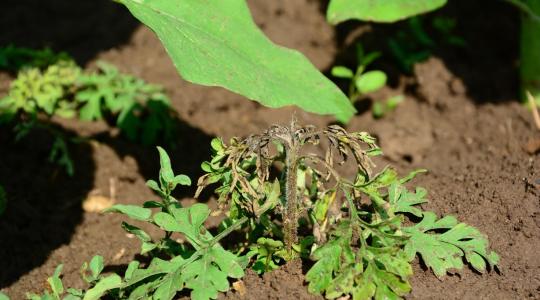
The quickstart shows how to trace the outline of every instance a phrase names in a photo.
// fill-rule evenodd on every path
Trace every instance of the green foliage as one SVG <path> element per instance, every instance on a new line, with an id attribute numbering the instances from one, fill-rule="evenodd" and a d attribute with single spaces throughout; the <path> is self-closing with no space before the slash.
<path id="1" fill-rule="evenodd" d="M 482 273 L 486 271 L 486 261 L 492 267 L 498 264 L 499 258 L 495 252 L 487 252 L 488 240 L 475 228 L 464 223 L 459 223 L 453 216 L 448 216 L 438 220 L 435 214 L 431 212 L 425 212 L 422 221 L 413 227 L 404 228 L 404 232 L 410 236 L 410 239 L 406 245 L 405 252 L 411 261 L 418 252 L 426 265 L 439 277 L 444 275 L 450 270 L 463 269 L 463 257 L 476 270 Z M 438 231 L 436 234 L 428 233 L 436 230 Z"/>
<path id="2" fill-rule="evenodd" d="M 336 86 L 319 72 L 305 57 L 298 52 L 275 45 L 256 27 L 245 1 L 230 0 L 203 2 L 194 0 L 184 1 L 159 0 L 150 1 L 120 0 L 139 20 L 154 30 L 164 45 L 182 77 L 191 82 L 209 86 L 221 86 L 270 107 L 280 107 L 288 105 L 296 105 L 307 111 L 320 114 L 332 114 L 342 121 L 347 121 L 355 112 L 354 108 Z"/>
<path id="3" fill-rule="evenodd" d="M 8 95 L 0 100 L 0 124 L 5 123 L 14 124 L 17 140 L 22 138 L 34 129 L 43 129 L 51 134 L 54 139 L 48 160 L 64 167 L 69 176 L 74 174 L 74 164 L 69 153 L 69 143 L 77 143 L 80 139 L 67 137 L 52 121 L 53 117 L 67 118 L 78 117 L 82 120 L 110 119 L 115 118 L 115 125 L 131 140 L 150 145 L 159 141 L 172 142 L 174 135 L 174 115 L 167 97 L 160 86 L 149 84 L 136 77 L 120 73 L 114 66 L 98 62 L 98 72 L 85 72 L 72 61 L 60 61 L 42 70 L 35 68 L 23 69 L 12 83 Z"/>
<path id="4" fill-rule="evenodd" d="M 370 157 L 382 153 L 367 133 L 349 133 L 335 124 L 320 131 L 311 126 L 298 127 L 294 120 L 289 127 L 274 126 L 261 134 L 251 136 L 243 140 L 231 139 L 229 146 L 216 138 L 212 143 L 214 154 L 212 159 L 201 166 L 208 173 L 198 180 L 199 190 L 211 184 L 216 184 L 220 207 L 228 209 L 228 216 L 232 221 L 248 217 L 254 218 L 244 229 L 251 244 L 247 257 L 253 257 L 251 266 L 259 274 L 277 268 L 282 263 L 295 257 L 309 257 L 316 262 L 306 275 L 310 292 L 331 299 L 345 297 L 356 299 L 398 299 L 411 291 L 409 280 L 413 273 L 411 263 L 417 252 L 438 277 L 463 268 L 462 257 L 475 269 L 481 272 L 498 264 L 498 254 L 489 250 L 487 240 L 478 230 L 451 217 L 445 217 L 437 224 L 434 212 L 423 211 L 420 205 L 426 202 L 427 191 L 421 187 L 411 191 L 404 185 L 424 170 L 417 170 L 401 178 L 394 169 L 387 167 L 377 174 L 373 174 Z M 264 200 L 269 195 L 267 183 L 273 180 L 268 168 L 282 166 L 275 179 L 286 188 L 286 193 L 269 212 L 261 216 L 254 212 L 254 208 L 267 204 Z M 355 158 L 357 174 L 352 180 L 341 176 L 335 166 L 334 157 L 337 152 L 344 161 L 350 156 Z M 301 151 L 302 145 L 319 143 L 321 138 L 328 139 L 326 153 L 320 156 Z M 300 213 L 307 215 L 308 219 L 300 222 Z M 347 70 L 341 69 L 340 74 L 347 75 Z M 297 224 L 288 228 L 286 224 Z M 275 144 L 275 150 L 268 149 Z M 289 213 L 296 208 L 296 213 Z"/>
<path id="5" fill-rule="evenodd" d="M 155 143 L 162 133 L 164 141 L 170 141 L 173 137 L 173 121 L 168 97 L 164 94 L 161 86 L 153 85 L 133 76 L 120 73 L 114 66 L 102 62 L 98 64 L 99 71 L 95 72 L 82 74 L 77 81 L 77 91 L 74 98 L 80 105 L 79 114 L 80 120 L 92 120 L 101 119 L 105 114 L 116 116 L 116 126 L 130 139 L 135 141 L 139 139 L 145 144 L 150 145 Z"/>
<path id="6" fill-rule="evenodd" d="M 331 74 L 335 77 L 349 80 L 349 88 L 348 95 L 351 102 L 355 102 L 365 95 L 375 92 L 384 86 L 387 80 L 387 76 L 382 70 L 367 70 L 368 66 L 380 56 L 381 52 L 373 52 L 365 53 L 363 47 L 360 43 L 356 43 L 356 56 L 358 64 L 355 71 L 352 70 L 344 66 L 334 66 L 331 71 Z M 373 102 L 372 111 L 374 117 L 378 118 L 382 117 L 387 113 L 393 110 L 403 100 L 403 96 L 400 95 L 389 98 L 383 101 L 379 100 Z"/>
<path id="7" fill-rule="evenodd" d="M 48 48 L 42 50 L 38 50 L 21 47 L 17 47 L 13 45 L 9 45 L 4 47 L 0 47 L 0 70 L 6 70 L 14 72 L 26 67 L 30 67 L 42 69 L 61 61 L 68 61 L 72 58 L 65 52 L 56 53 Z"/>
<path id="8" fill-rule="evenodd" d="M 190 291 L 191 300 L 216 299 L 219 292 L 229 291 L 229 280 L 243 277 L 248 266 L 260 274 L 277 269 L 280 264 L 295 258 L 311 259 L 315 262 L 306 275 L 309 292 L 331 299 L 346 297 L 354 299 L 400 299 L 411 291 L 409 280 L 413 273 L 411 264 L 417 253 L 437 277 L 462 269 L 464 260 L 480 273 L 495 267 L 499 261 L 498 255 L 489 249 L 487 239 L 474 227 L 458 222 L 452 215 L 437 219 L 435 213 L 423 210 L 420 205 L 427 202 L 427 190 L 418 187 L 412 192 L 405 185 L 423 170 L 416 170 L 402 178 L 390 166 L 374 174 L 370 157 L 382 154 L 373 137 L 364 132 L 349 133 L 335 124 L 321 130 L 311 126 L 299 127 L 294 119 L 288 127 L 275 125 L 263 133 L 242 139 L 232 138 L 229 145 L 218 139 L 212 140 L 213 158 L 201 165 L 206 174 L 198 180 L 198 192 L 210 185 L 215 186 L 220 210 L 226 212 L 226 218 L 213 235 L 204 225 L 211 213 L 207 205 L 199 203 L 184 208 L 171 194 L 178 185 L 191 185 L 191 180 L 187 176 L 174 173 L 166 151 L 158 147 L 161 168 L 157 180 L 149 180 L 146 184 L 160 196 L 161 201 L 148 201 L 141 206 L 117 204 L 105 211 L 120 213 L 132 219 L 160 229 L 165 234 L 156 240 L 143 229 L 124 222 L 121 227 L 141 240 L 141 253 L 149 256 L 150 264 L 144 265 L 137 261 L 130 262 L 123 277 L 116 274 L 103 276 L 104 260 L 98 256 L 82 266 L 81 275 L 90 287 L 86 290 L 67 289 L 67 295 L 60 279 L 61 265 L 48 281 L 51 288 L 41 296 L 31 295 L 35 299 L 72 299 L 92 300 L 107 297 L 114 299 L 148 299 L 171 300 L 180 292 Z M 355 161 L 356 175 L 351 179 L 342 176 L 335 166 L 344 163 L 350 155 Z M 318 144 L 322 137 L 326 140 L 328 147 L 322 157 L 302 150 L 306 144 Z M 227 251 L 219 242 L 235 230 L 239 235 L 229 241 Z M 269 173 L 274 166 L 277 173 Z M 335 156 L 341 157 L 337 165 Z"/>
<path id="9" fill-rule="evenodd" d="M 455 34 L 456 20 L 448 17 L 436 16 L 431 19 L 430 27 L 436 35 L 430 36 L 424 24 L 425 18 L 419 17 L 414 17 L 407 20 L 406 28 L 400 30 L 394 35 L 388 38 L 388 46 L 391 53 L 397 61 L 400 68 L 405 72 L 410 73 L 415 63 L 423 61 L 431 56 L 437 45 L 442 45 L 456 47 L 466 47 L 466 41 L 461 37 Z"/>
<path id="10" fill-rule="evenodd" d="M 0 215 L 2 215 L 6 209 L 7 205 L 7 196 L 5 191 L 3 187 L 0 184 Z"/>
<path id="11" fill-rule="evenodd" d="M 16 79 L 12 82 L 8 95 L 1 100 L 0 113 L 0 121 L 11 121 L 20 111 L 35 118 L 38 113 L 44 113 L 49 116 L 54 116 L 56 115 L 67 118 L 75 116 L 75 105 L 69 97 L 73 87 L 82 70 L 71 61 L 61 61 L 56 64 L 51 65 L 43 71 L 37 68 L 23 69 L 18 75 Z"/>
<path id="12" fill-rule="evenodd" d="M 120 284 L 120 277 L 115 274 L 105 276 L 101 274 L 104 268 L 103 257 L 99 256 L 94 256 L 89 264 L 85 262 L 82 267 L 81 272 L 83 278 L 90 286 L 88 290 L 75 289 L 71 288 L 65 289 L 61 277 L 63 265 L 61 264 L 56 268 L 53 275 L 47 279 L 49 289 L 40 294 L 27 293 L 27 298 L 31 300 L 99 300 L 105 293 L 105 291 L 112 290 L 118 288 Z M 90 266 L 90 270 L 86 269 Z M 86 274 L 90 271 L 90 275 Z"/>
<path id="13" fill-rule="evenodd" d="M 364 21 L 385 22 L 394 22 L 416 15 L 428 12 L 437 9 L 445 4 L 447 0 L 331 0 L 327 10 L 327 18 L 328 22 L 334 25 L 350 19 L 355 19 Z"/>
<path id="14" fill-rule="evenodd" d="M 159 183 L 153 180 L 148 180 L 147 185 L 160 195 L 162 202 L 147 202 L 141 207 L 130 205 L 116 205 L 108 209 L 107 212 L 117 212 L 139 221 L 145 221 L 150 224 L 158 227 L 165 232 L 165 236 L 158 241 L 154 241 L 145 231 L 131 224 L 123 223 L 123 228 L 128 232 L 137 236 L 142 241 L 141 254 L 148 253 L 154 256 L 148 268 L 140 268 L 139 262 L 132 262 L 123 280 L 120 295 L 124 298 L 135 298 L 172 299 L 176 293 L 186 288 L 191 290 L 191 299 L 216 299 L 219 292 L 223 292 L 229 290 L 229 282 L 227 278 L 239 278 L 243 276 L 245 265 L 240 257 L 224 249 L 218 242 L 222 238 L 231 232 L 235 227 L 230 228 L 215 236 L 205 229 L 204 224 L 211 212 L 206 204 L 195 204 L 190 207 L 184 208 L 171 194 L 177 185 L 190 185 L 191 181 L 186 175 L 174 175 L 169 157 L 163 149 L 158 147 L 161 167 L 159 174 Z M 190 248 L 172 239 L 173 233 L 181 233 L 187 241 Z M 160 208 L 159 212 L 153 213 L 150 207 Z M 169 256 L 171 260 L 162 260 L 163 255 Z"/>

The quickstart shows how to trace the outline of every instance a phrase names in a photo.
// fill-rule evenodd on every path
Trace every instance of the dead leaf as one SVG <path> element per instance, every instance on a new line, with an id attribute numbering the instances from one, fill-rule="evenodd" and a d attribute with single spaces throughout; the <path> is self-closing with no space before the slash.
<path id="1" fill-rule="evenodd" d="M 233 289 L 237 291 L 242 297 L 245 296 L 246 292 L 246 288 L 243 282 L 243 281 L 240 280 L 233 283 Z"/>

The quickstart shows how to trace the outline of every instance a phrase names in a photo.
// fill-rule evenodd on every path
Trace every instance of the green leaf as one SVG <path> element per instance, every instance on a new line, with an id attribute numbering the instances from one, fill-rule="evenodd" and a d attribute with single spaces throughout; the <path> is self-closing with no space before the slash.
<path id="1" fill-rule="evenodd" d="M 373 92 L 381 88 L 386 84 L 387 77 L 385 73 L 381 71 L 377 70 L 372 70 L 374 71 L 369 71 L 360 75 L 360 76 L 356 78 L 355 83 L 356 87 L 360 93 L 365 94 Z"/>
<path id="2" fill-rule="evenodd" d="M 103 258 L 102 256 L 97 255 L 93 257 L 89 264 L 90 270 L 91 270 L 93 279 L 96 280 L 104 269 L 104 265 Z"/>
<path id="3" fill-rule="evenodd" d="M 63 266 L 62 264 L 61 264 L 56 267 L 53 276 L 48 278 L 47 281 L 54 295 L 59 299 L 60 295 L 64 292 L 64 288 L 61 280 L 60 277 Z"/>
<path id="4" fill-rule="evenodd" d="M 159 212 L 154 215 L 154 222 L 161 228 L 166 231 L 176 232 L 180 232 L 184 229 L 182 227 L 173 216 L 167 213 L 163 212 Z"/>
<path id="5" fill-rule="evenodd" d="M 209 86 L 220 86 L 259 102 L 266 106 L 275 108 L 290 105 L 296 105 L 307 111 L 320 114 L 333 114 L 341 121 L 348 121 L 356 111 L 346 96 L 328 79 L 323 75 L 300 53 L 274 44 L 257 28 L 251 16 L 246 2 L 237 0 L 205 1 L 192 0 L 180 1 L 156 0 L 120 0 L 138 19 L 150 27 L 157 35 L 164 45 L 182 77 L 191 82 Z"/>
<path id="6" fill-rule="evenodd" d="M 10 298 L 5 294 L 1 292 L 0 293 L 0 300 L 10 300 Z"/>
<path id="7" fill-rule="evenodd" d="M 226 277 L 239 278 L 244 277 L 244 272 L 239 263 L 239 258 L 230 252 L 218 246 L 213 248 L 197 260 L 185 267 L 182 273 L 182 277 L 186 283 L 186 287 L 192 289 L 191 295 L 191 299 L 197 300 L 216 299 L 219 292 L 226 292 L 229 288 L 229 283 Z"/>
<path id="8" fill-rule="evenodd" d="M 133 205 L 129 205 L 117 204 L 109 208 L 104 210 L 103 212 L 105 213 L 109 213 L 114 212 L 124 214 L 133 219 L 142 221 L 146 221 L 150 220 L 150 215 L 151 217 L 152 212 L 150 209 L 137 206 Z"/>
<path id="9" fill-rule="evenodd" d="M 191 184 L 191 179 L 186 175 L 180 174 L 182 175 L 176 175 L 172 181 L 172 182 L 174 185 L 181 184 L 179 185 L 190 186 Z"/>
<path id="10" fill-rule="evenodd" d="M 389 188 L 389 193 L 388 202 L 391 204 L 393 212 L 410 213 L 417 217 L 422 217 L 423 212 L 420 208 L 415 207 L 416 205 L 428 202 L 424 197 L 427 195 L 427 191 L 423 188 L 419 187 L 416 188 L 416 192 L 414 193 L 409 192 L 406 188 L 395 182 Z"/>
<path id="11" fill-rule="evenodd" d="M 393 22 L 437 9 L 445 4 L 447 0 L 331 0 L 327 10 L 327 18 L 328 22 L 334 25 L 350 19 L 356 19 L 364 21 L 385 22 Z"/>
<path id="12" fill-rule="evenodd" d="M 325 244 L 316 250 L 313 254 L 313 259 L 318 260 L 306 274 L 306 279 L 309 283 L 308 288 L 309 292 L 315 294 L 320 294 L 328 288 L 332 282 L 333 278 L 333 273 L 338 271 L 342 263 L 340 258 L 343 248 L 343 240 L 337 239 L 338 240 L 333 240 Z"/>
<path id="13" fill-rule="evenodd" d="M 340 78 L 352 78 L 354 75 L 353 71 L 346 67 L 342 66 L 334 66 L 331 70 L 331 72 L 332 76 Z"/>
<path id="14" fill-rule="evenodd" d="M 415 226 L 404 228 L 404 232 L 411 236 L 404 248 L 409 260 L 413 259 L 416 253 L 419 253 L 426 265 L 431 268 L 437 277 L 442 277 L 445 273 L 451 269 L 455 269 L 459 270 L 463 268 L 462 257 L 465 256 L 466 261 L 476 270 L 480 272 L 484 272 L 486 267 L 485 260 L 493 267 L 498 264 L 499 256 L 494 252 L 488 250 L 488 240 L 475 228 L 464 223 L 459 223 L 454 217 L 448 216 L 438 220 L 436 216 L 433 212 L 425 212 L 422 221 Z M 433 230 L 442 231 L 442 233 L 428 233 Z"/>
<path id="15" fill-rule="evenodd" d="M 173 181 L 174 177 L 174 173 L 171 166 L 171 162 L 169 157 L 166 151 L 162 148 L 158 146 L 157 148 L 159 152 L 160 160 L 160 180 L 162 181 L 162 185 L 165 186 L 166 183 L 169 183 Z"/>
<path id="16" fill-rule="evenodd" d="M 121 277 L 116 274 L 114 274 L 103 278 L 92 288 L 87 291 L 83 299 L 84 300 L 98 300 L 109 291 L 118 288 L 122 285 L 122 281 Z"/>
<path id="17" fill-rule="evenodd" d="M 129 224 L 125 222 L 122 222 L 122 225 L 121 225 L 124 230 L 136 236 L 143 242 L 149 242 L 152 240 L 151 239 L 150 235 L 143 230 L 135 226 Z"/>
<path id="18" fill-rule="evenodd" d="M 156 181 L 152 180 L 148 180 L 146 183 L 147 186 L 153 190 L 157 192 L 161 192 L 161 189 Z"/>

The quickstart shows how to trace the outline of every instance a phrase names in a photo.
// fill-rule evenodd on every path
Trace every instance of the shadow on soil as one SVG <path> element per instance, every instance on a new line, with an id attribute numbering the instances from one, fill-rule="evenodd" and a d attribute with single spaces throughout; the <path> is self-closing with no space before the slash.
<path id="1" fill-rule="evenodd" d="M 420 17 L 426 35 L 435 42 L 431 48 L 416 47 L 419 51 L 427 50 L 434 56 L 442 60 L 450 72 L 464 83 L 468 96 L 478 103 L 507 101 L 516 99 L 519 81 L 517 64 L 519 53 L 519 11 L 503 1 L 483 0 L 479 1 L 455 0 L 447 3 L 443 8 Z M 408 21 L 403 21 L 393 24 L 379 24 L 354 21 L 348 21 L 335 27 L 336 35 L 336 48 L 341 50 L 336 57 L 332 65 L 344 65 L 354 68 L 356 64 L 355 43 L 360 41 L 367 51 L 380 51 L 383 55 L 370 67 L 384 70 L 389 77 L 389 85 L 397 86 L 399 78 L 404 73 L 414 77 L 413 70 L 405 71 L 392 53 L 388 40 L 402 34 L 409 34 L 404 43 L 400 42 L 401 48 L 415 47 L 409 43 L 416 38 L 411 32 Z M 465 41 L 467 46 L 453 46 L 447 43 L 441 33 L 433 28 L 433 20 L 440 17 L 456 21 L 456 26 L 451 32 Z M 324 15 L 327 6 L 326 1 L 321 1 L 320 10 Z M 348 83 L 337 81 L 343 88 Z M 324 72 L 331 78 L 329 69 Z"/>
<path id="2" fill-rule="evenodd" d="M 2 259 L 0 263 L 0 288 L 5 287 L 16 281 L 21 276 L 44 263 L 51 251 L 69 242 L 75 228 L 82 221 L 81 201 L 93 187 L 95 166 L 92 160 L 92 150 L 89 144 L 83 144 L 71 145 L 70 150 L 72 158 L 76 162 L 75 169 L 75 176 L 69 178 L 62 167 L 47 162 L 53 140 L 52 136 L 45 132 L 36 130 L 18 142 L 14 142 L 14 136 L 8 128 L 4 127 L 0 129 L 0 182 L 6 190 L 8 201 L 7 209 L 0 219 L 0 255 Z M 63 132 L 67 135 L 74 136 L 74 132 Z"/>
<path id="3" fill-rule="evenodd" d="M 38 48 L 49 47 L 56 51 L 66 51 L 80 63 L 84 65 L 99 52 L 127 43 L 132 33 L 139 24 L 122 5 L 109 0 L 76 1 L 64 0 L 53 0 L 49 1 L 35 0 L 3 0 L 0 4 L 0 46 L 12 44 L 25 47 Z"/>
<path id="4" fill-rule="evenodd" d="M 93 160 L 93 150 L 89 141 L 70 145 L 70 153 L 75 165 L 75 175 L 71 177 L 67 176 L 63 168 L 47 162 L 53 140 L 47 132 L 34 131 L 18 142 L 14 142 L 14 134 L 4 126 L 0 131 L 0 182 L 4 187 L 8 196 L 8 206 L 5 213 L 0 218 L 0 257 L 5 258 L 0 261 L 0 288 L 8 286 L 33 269 L 43 264 L 51 252 L 62 245 L 69 243 L 77 225 L 81 223 L 84 213 L 81 208 L 81 203 L 94 187 L 96 166 Z M 176 118 L 177 138 L 175 147 L 165 147 L 171 158 L 174 171 L 188 175 L 194 181 L 191 187 L 177 189 L 176 198 L 193 197 L 196 186 L 196 179 L 202 174 L 200 163 L 210 157 L 210 142 L 212 137 Z M 109 146 L 121 157 L 130 156 L 136 160 L 140 173 L 147 179 L 156 179 L 159 171 L 159 156 L 156 148 L 133 143 L 121 137 L 112 137 L 108 131 L 89 137 Z M 76 133 L 63 130 L 66 136 L 76 136 Z"/>

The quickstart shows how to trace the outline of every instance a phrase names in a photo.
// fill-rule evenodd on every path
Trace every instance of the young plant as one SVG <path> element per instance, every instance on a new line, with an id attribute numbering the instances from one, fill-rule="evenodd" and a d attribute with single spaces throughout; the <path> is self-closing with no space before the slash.
<path id="1" fill-rule="evenodd" d="M 127 223 L 122 224 L 123 228 L 128 232 L 137 236 L 142 242 L 141 253 L 150 254 L 153 258 L 148 267 L 142 268 L 138 261 L 131 262 L 118 294 L 121 300 L 126 298 L 133 299 L 171 299 L 180 291 L 187 288 L 191 290 L 191 300 L 216 299 L 219 292 L 223 292 L 229 290 L 229 283 L 228 278 L 239 278 L 243 277 L 248 258 L 237 255 L 224 249 L 218 242 L 248 221 L 247 217 L 241 218 L 214 236 L 203 226 L 211 211 L 206 204 L 195 204 L 190 207 L 182 207 L 179 201 L 171 195 L 177 185 L 191 185 L 190 179 L 184 175 L 175 175 L 172 170 L 169 157 L 163 149 L 159 148 L 161 168 L 159 174 L 159 181 L 149 180 L 146 184 L 161 196 L 161 202 L 151 201 L 144 203 L 142 207 L 130 205 L 115 205 L 106 211 L 124 214 L 135 220 L 146 222 L 163 230 L 165 235 L 155 242 L 144 230 Z M 274 205 L 279 194 L 279 186 L 275 185 L 267 198 L 267 204 L 258 208 L 255 212 L 255 217 L 263 214 Z M 188 243 L 180 244 L 174 236 L 181 233 Z M 152 212 L 151 208 L 158 208 L 158 212 Z"/>
<path id="2" fill-rule="evenodd" d="M 103 63 L 98 64 L 99 68 L 98 72 L 85 72 L 72 61 L 59 61 L 42 71 L 38 68 L 23 69 L 12 83 L 8 95 L 0 101 L 0 124 L 5 123 L 13 124 L 17 141 L 34 129 L 43 129 L 51 134 L 54 139 L 49 160 L 63 166 L 69 175 L 74 174 L 74 165 L 69 153 L 69 144 L 79 142 L 79 138 L 67 137 L 53 122 L 53 117 L 70 118 L 78 116 L 81 120 L 112 119 L 117 118 L 114 122 L 129 139 L 147 144 L 153 144 L 160 140 L 171 143 L 174 133 L 174 117 L 169 100 L 160 86 L 149 84 L 133 76 L 122 74 L 113 66 Z"/>
<path id="3" fill-rule="evenodd" d="M 372 52 L 366 53 L 360 43 L 356 43 L 356 56 L 358 65 L 355 71 L 352 70 L 344 66 L 334 66 L 331 71 L 331 73 L 334 77 L 348 79 L 349 83 L 348 95 L 351 102 L 354 103 L 361 97 L 374 92 L 381 88 L 386 84 L 387 76 L 382 70 L 371 70 L 367 71 L 367 67 L 382 54 L 379 52 Z M 372 109 L 373 115 L 377 118 L 384 116 L 384 114 L 391 111 L 403 100 L 403 96 L 399 95 L 400 96 L 394 96 L 384 101 L 374 101 Z"/>
<path id="4" fill-rule="evenodd" d="M 293 119 L 289 126 L 273 126 L 262 134 L 250 136 L 243 140 L 233 139 L 228 146 L 216 139 L 211 143 L 215 153 L 212 160 L 203 164 L 203 169 L 209 173 L 198 179 L 199 192 L 204 187 L 217 184 L 216 192 L 221 209 L 227 211 L 228 222 L 248 218 L 252 219 L 245 228 L 248 241 L 257 242 L 250 253 L 255 256 L 255 269 L 259 272 L 276 268 L 278 261 L 309 256 L 316 262 L 306 275 L 310 292 L 324 295 L 329 299 L 351 296 L 355 299 L 396 299 L 410 292 L 409 278 L 412 274 L 411 262 L 418 253 L 427 266 L 440 278 L 450 270 L 463 269 L 463 258 L 479 273 L 497 265 L 499 259 L 496 253 L 489 250 L 487 239 L 476 229 L 449 216 L 438 219 L 435 213 L 422 210 L 419 205 L 426 202 L 426 190 L 418 188 L 412 193 L 404 185 L 423 170 L 418 170 L 400 179 L 395 170 L 388 167 L 375 175 L 370 157 L 382 153 L 368 133 L 349 133 L 335 124 L 319 131 L 313 126 L 299 127 Z M 267 184 L 276 179 L 285 191 L 276 207 L 259 217 L 253 212 L 267 203 L 263 200 Z M 349 179 L 341 175 L 338 166 L 346 161 L 349 156 L 354 157 L 356 174 Z M 319 155 L 306 151 L 307 145 L 317 145 L 324 138 L 326 151 Z M 335 154 L 341 157 L 340 164 L 335 163 Z"/>
<path id="5" fill-rule="evenodd" d="M 55 270 L 53 275 L 47 279 L 49 289 L 40 294 L 27 293 L 27 299 L 32 300 L 97 300 L 106 294 L 107 291 L 119 288 L 121 278 L 115 274 L 105 276 L 101 274 L 104 268 L 103 256 L 94 256 L 90 262 L 91 263 L 84 263 L 81 269 L 81 276 L 83 279 L 90 287 L 86 290 L 70 288 L 65 289 L 61 278 L 61 274 L 63 266 L 62 264 L 58 265 Z"/>

